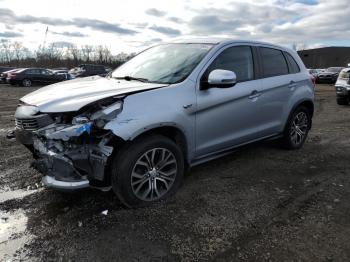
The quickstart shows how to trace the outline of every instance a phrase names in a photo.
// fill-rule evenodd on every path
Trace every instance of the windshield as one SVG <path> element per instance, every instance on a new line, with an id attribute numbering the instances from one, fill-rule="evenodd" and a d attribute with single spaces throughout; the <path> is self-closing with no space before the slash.
<path id="1" fill-rule="evenodd" d="M 115 70 L 112 74 L 112 78 L 119 78 L 130 77 L 126 79 L 138 78 L 146 80 L 148 82 L 171 84 L 183 81 L 192 71 L 209 51 L 213 45 L 207 44 L 164 44 L 149 49 L 141 53 Z"/>

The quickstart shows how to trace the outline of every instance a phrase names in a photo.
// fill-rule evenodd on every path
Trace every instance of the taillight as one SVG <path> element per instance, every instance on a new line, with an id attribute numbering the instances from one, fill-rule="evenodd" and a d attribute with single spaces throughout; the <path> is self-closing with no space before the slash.
<path id="1" fill-rule="evenodd" d="M 316 85 L 316 78 L 314 76 L 310 75 L 310 80 L 311 80 L 313 84 L 313 88 L 315 89 Z"/>

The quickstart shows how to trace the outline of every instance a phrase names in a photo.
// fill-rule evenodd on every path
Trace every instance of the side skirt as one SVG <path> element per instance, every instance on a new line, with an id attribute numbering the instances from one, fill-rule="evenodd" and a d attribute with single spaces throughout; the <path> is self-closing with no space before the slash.
<path id="1" fill-rule="evenodd" d="M 193 167 L 209 161 L 214 160 L 237 151 L 240 147 L 260 141 L 267 140 L 274 140 L 282 137 L 284 135 L 279 133 L 279 134 L 270 135 L 268 136 L 257 139 L 247 142 L 217 151 L 208 155 L 201 157 L 195 159 L 191 162 L 190 167 Z"/>

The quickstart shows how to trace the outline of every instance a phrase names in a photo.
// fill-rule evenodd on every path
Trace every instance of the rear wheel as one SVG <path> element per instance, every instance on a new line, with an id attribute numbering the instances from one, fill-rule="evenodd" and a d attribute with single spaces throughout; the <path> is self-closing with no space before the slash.
<path id="1" fill-rule="evenodd" d="M 29 79 L 26 79 L 22 80 L 22 86 L 27 87 L 31 87 L 32 85 L 32 81 Z"/>
<path id="2" fill-rule="evenodd" d="M 309 130 L 311 126 L 311 115 L 309 109 L 303 106 L 300 106 L 293 112 L 289 119 L 284 132 L 283 143 L 284 147 L 288 149 L 298 149 L 302 147 L 307 137 Z"/>
<path id="3" fill-rule="evenodd" d="M 135 207 L 146 206 L 158 201 L 165 199 L 175 193 L 182 181 L 184 172 L 184 160 L 183 155 L 180 149 L 174 142 L 167 138 L 159 135 L 154 135 L 139 139 L 129 145 L 122 148 L 118 154 L 114 157 L 112 167 L 112 186 L 114 191 L 123 203 L 129 207 Z"/>
<path id="4" fill-rule="evenodd" d="M 337 104 L 340 105 L 348 105 L 349 104 L 349 100 L 346 98 L 339 98 L 338 96 L 337 100 Z"/>

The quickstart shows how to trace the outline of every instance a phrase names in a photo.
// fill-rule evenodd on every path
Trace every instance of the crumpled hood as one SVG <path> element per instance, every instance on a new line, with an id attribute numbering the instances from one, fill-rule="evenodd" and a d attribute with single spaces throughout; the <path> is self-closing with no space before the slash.
<path id="1" fill-rule="evenodd" d="M 113 96 L 127 94 L 133 92 L 137 92 L 162 87 L 167 85 L 161 84 L 145 83 L 134 81 L 117 80 L 112 78 L 105 78 L 97 76 L 89 77 L 62 82 L 44 87 L 27 95 L 20 99 L 23 102 L 27 104 L 37 106 L 41 112 L 63 112 L 76 111 L 88 104 L 101 99 Z"/>

